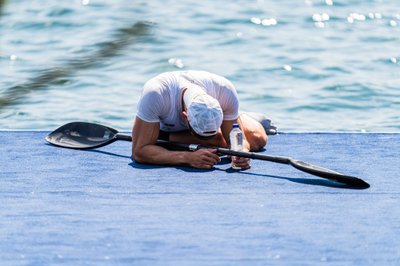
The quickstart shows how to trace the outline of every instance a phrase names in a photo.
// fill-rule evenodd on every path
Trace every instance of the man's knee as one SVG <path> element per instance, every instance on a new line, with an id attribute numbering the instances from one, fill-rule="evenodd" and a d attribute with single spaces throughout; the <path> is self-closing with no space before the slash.
<path id="1" fill-rule="evenodd" d="M 263 126 L 256 120 L 249 116 L 244 113 L 240 116 L 241 123 L 242 121 L 243 130 L 245 134 L 246 138 L 250 145 L 250 150 L 253 151 L 257 151 L 261 149 L 266 146 L 267 142 L 267 135 Z"/>
<path id="2" fill-rule="evenodd" d="M 246 136 L 250 145 L 250 150 L 253 151 L 257 151 L 263 148 L 267 145 L 267 139 L 268 141 L 267 135 L 262 133 L 263 132 L 254 132 L 248 137 Z"/>
<path id="3" fill-rule="evenodd" d="M 267 135 L 262 125 L 256 121 L 254 120 L 247 120 L 247 122 L 245 125 L 244 131 L 246 138 L 250 145 L 250 150 L 253 151 L 257 151 L 261 149 L 267 145 Z"/>

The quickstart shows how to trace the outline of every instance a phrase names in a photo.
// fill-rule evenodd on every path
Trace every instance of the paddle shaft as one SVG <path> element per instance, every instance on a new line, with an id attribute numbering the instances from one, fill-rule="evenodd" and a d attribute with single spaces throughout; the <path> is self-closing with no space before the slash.
<path id="1" fill-rule="evenodd" d="M 132 138 L 131 135 L 123 134 L 121 133 L 117 133 L 115 136 L 116 141 L 117 140 L 121 140 L 128 141 L 132 142 Z"/>
<path id="2" fill-rule="evenodd" d="M 368 188 L 369 184 L 362 180 L 356 177 L 352 176 L 345 175 L 322 167 L 314 165 L 301 161 L 293 159 L 289 157 L 277 156 L 272 156 L 265 154 L 256 153 L 252 152 L 236 151 L 229 149 L 217 147 L 208 147 L 200 145 L 194 144 L 189 144 L 177 143 L 160 140 L 158 140 L 157 145 L 161 146 L 168 149 L 175 149 L 191 151 L 195 151 L 201 149 L 208 148 L 212 148 L 216 149 L 218 153 L 226 155 L 255 159 L 273 162 L 283 164 L 288 164 L 301 171 L 324 178 L 330 180 L 343 183 L 354 187 L 363 188 Z M 115 140 L 119 140 L 132 141 L 132 136 L 119 133 L 115 135 Z"/>
<path id="3" fill-rule="evenodd" d="M 76 149 L 90 149 L 102 147 L 118 140 L 133 141 L 130 135 L 120 133 L 115 129 L 101 125 L 84 122 L 72 122 L 58 128 L 47 136 L 46 139 L 51 144 L 62 147 Z M 203 146 L 194 144 L 184 144 L 158 140 L 156 144 L 168 149 L 175 150 L 195 151 L 200 149 L 209 148 L 216 149 L 219 154 L 262 160 L 284 164 L 288 164 L 301 171 L 327 179 L 343 183 L 354 187 L 363 188 L 369 187 L 369 184 L 359 178 L 345 175 L 337 172 L 301 161 L 295 160 L 289 157 L 274 156 L 258 153 L 240 151 L 236 151 L 224 148 Z"/>
<path id="4" fill-rule="evenodd" d="M 224 148 L 215 147 L 218 153 L 222 154 L 253 159 L 256 159 L 268 161 L 285 164 L 290 164 L 290 158 L 286 157 L 276 156 L 272 156 L 264 154 L 260 154 L 252 152 L 246 152 L 236 151 Z M 160 140 L 158 140 L 156 144 L 165 148 L 174 149 L 179 149 L 191 151 L 195 151 L 200 149 L 209 148 L 215 148 L 213 147 L 208 147 L 200 145 L 194 144 L 187 144 L 171 142 Z M 126 134 L 118 133 L 115 137 L 116 140 L 132 141 L 132 137 Z"/>
<path id="5" fill-rule="evenodd" d="M 46 137 L 46 141 L 54 145 L 66 148 L 79 149 L 90 149 L 102 147 L 118 140 L 133 141 L 130 135 L 120 133 L 115 129 L 101 125 L 84 122 L 72 122 L 58 128 Z M 165 148 L 173 150 L 195 151 L 201 149 L 209 148 L 216 149 L 219 154 L 262 160 L 284 164 L 288 164 L 301 171 L 327 179 L 346 184 L 354 187 L 363 188 L 369 187 L 369 184 L 359 178 L 342 174 L 331 170 L 287 157 L 275 156 L 265 155 L 267 154 L 231 150 L 226 148 L 210 147 L 193 144 L 184 144 L 158 140 L 156 144 Z"/>

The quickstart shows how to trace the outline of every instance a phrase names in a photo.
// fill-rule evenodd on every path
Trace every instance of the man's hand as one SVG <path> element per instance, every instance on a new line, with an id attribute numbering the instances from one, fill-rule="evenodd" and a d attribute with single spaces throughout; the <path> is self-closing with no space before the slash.
<path id="1" fill-rule="evenodd" d="M 188 161 L 191 167 L 206 169 L 211 169 L 213 166 L 221 161 L 220 157 L 216 154 L 216 149 L 201 149 L 194 152 L 191 152 L 187 154 Z"/>
<path id="2" fill-rule="evenodd" d="M 249 158 L 245 158 L 241 157 L 232 156 L 231 159 L 234 164 L 244 170 L 245 169 L 249 169 L 250 167 L 250 160 Z"/>

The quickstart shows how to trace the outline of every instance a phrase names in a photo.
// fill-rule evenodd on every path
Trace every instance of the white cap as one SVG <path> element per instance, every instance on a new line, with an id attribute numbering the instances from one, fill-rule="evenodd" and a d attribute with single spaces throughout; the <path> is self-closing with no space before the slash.
<path id="1" fill-rule="evenodd" d="M 184 100 L 187 110 L 188 121 L 190 126 L 195 132 L 197 134 L 204 137 L 207 137 L 216 135 L 222 123 L 223 119 L 223 114 L 222 109 L 218 101 L 214 98 L 207 94 L 201 89 L 191 87 L 187 89 L 184 96 Z"/>

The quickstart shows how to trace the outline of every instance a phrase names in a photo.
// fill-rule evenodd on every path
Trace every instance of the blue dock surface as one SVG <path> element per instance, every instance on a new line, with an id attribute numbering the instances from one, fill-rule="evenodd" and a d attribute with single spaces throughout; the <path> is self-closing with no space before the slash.
<path id="1" fill-rule="evenodd" d="M 372 185 L 367 189 L 351 189 L 336 183 L 307 174 L 287 165 L 253 160 L 251 169 L 244 171 L 232 171 L 228 162 L 224 160 L 212 170 L 198 170 L 187 167 L 168 167 L 137 164 L 130 159 L 131 143 L 119 141 L 99 149 L 83 151 L 60 148 L 47 144 L 44 139 L 48 132 L 12 131 L 0 131 L 0 265 L 400 265 L 400 134 L 357 133 L 294 133 L 272 136 L 264 152 L 273 155 L 288 156 L 363 179 Z"/>

